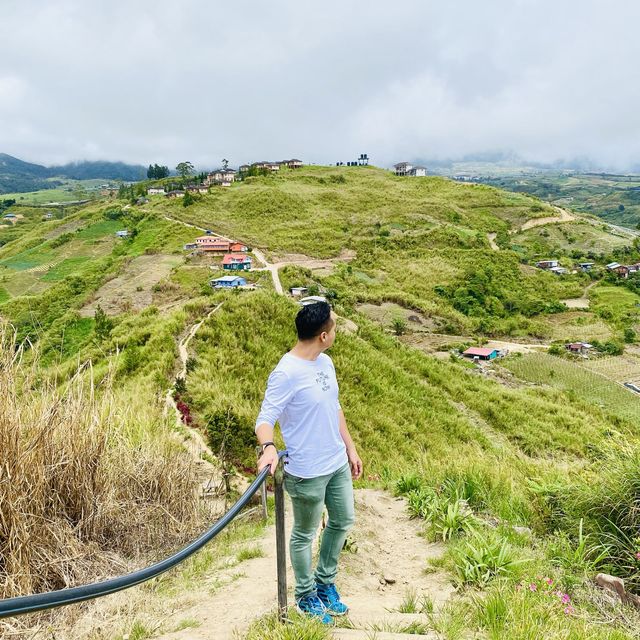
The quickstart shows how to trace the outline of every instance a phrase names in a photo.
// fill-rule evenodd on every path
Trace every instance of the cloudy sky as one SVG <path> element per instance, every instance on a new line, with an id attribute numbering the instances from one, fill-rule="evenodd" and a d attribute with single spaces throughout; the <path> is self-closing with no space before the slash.
<path id="1" fill-rule="evenodd" d="M 607 169 L 640 168 L 640 37 L 640 3 L 630 0 L 459 0 L 455 2 L 367 0 L 233 0 L 171 0 L 0 0 L 0 151 L 28 160 L 48 164 L 84 159 L 103 159 L 174 165 L 184 159 L 208 167 L 227 157 L 233 165 L 252 160 L 298 157 L 308 162 L 329 163 L 353 159 L 365 151 L 379 167 L 402 159 L 449 159 L 484 153 L 511 153 L 536 162 L 587 160 Z"/>

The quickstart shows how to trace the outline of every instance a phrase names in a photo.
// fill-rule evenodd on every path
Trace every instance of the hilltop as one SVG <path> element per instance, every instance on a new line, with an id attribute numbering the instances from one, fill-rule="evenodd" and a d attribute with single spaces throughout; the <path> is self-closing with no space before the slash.
<path id="1" fill-rule="evenodd" d="M 610 259 L 639 260 L 632 237 L 605 228 L 591 217 L 559 210 L 535 198 L 482 185 L 459 184 L 443 178 L 400 178 L 373 167 L 306 167 L 210 190 L 189 206 L 157 195 L 136 206 L 127 198 L 92 203 L 49 221 L 35 214 L 13 225 L 0 252 L 0 314 L 40 348 L 39 373 L 62 386 L 80 363 L 91 359 L 96 382 L 115 380 L 115 404 L 133 408 L 143 426 L 122 428 L 134 431 L 133 444 L 148 432 L 170 442 L 176 423 L 160 413 L 178 370 L 178 343 L 203 319 L 185 357 L 186 378 L 176 386 L 184 423 L 198 428 L 217 452 L 220 442 L 237 469 L 254 465 L 253 424 L 268 373 L 293 340 L 292 321 L 298 307 L 287 295 L 277 295 L 270 271 L 261 270 L 260 255 L 278 268 L 283 287 L 301 286 L 327 294 L 340 318 L 340 332 L 331 353 L 340 380 L 342 405 L 366 466 L 365 487 L 384 488 L 406 496 L 409 508 L 431 539 L 448 543 L 437 565 L 459 589 L 448 609 L 425 619 L 422 627 L 457 638 L 466 630 L 498 637 L 578 637 L 633 638 L 635 618 L 604 602 L 590 582 L 597 569 L 615 572 L 638 585 L 640 573 L 632 559 L 638 522 L 634 506 L 640 412 L 635 395 L 596 368 L 619 358 L 637 368 L 637 347 L 633 344 L 639 295 L 603 269 Z M 244 275 L 260 287 L 251 291 L 214 291 L 207 281 L 222 273 L 219 257 L 191 255 L 182 248 L 206 228 L 254 248 L 254 269 Z M 547 354 L 552 341 L 590 340 L 620 345 L 629 337 L 624 356 L 586 360 Z M 497 362 L 474 364 L 455 355 L 455 349 L 490 339 L 512 343 L 512 353 Z M 570 598 L 577 615 L 565 614 L 541 579 L 547 577 Z M 538 260 L 555 256 L 568 272 L 558 276 L 534 266 Z M 572 272 L 582 258 L 595 262 L 592 273 Z M 143 613 L 157 594 L 152 586 L 137 605 Z M 586 299 L 587 307 L 572 309 L 565 301 Z M 172 631 L 162 620 L 148 634 Z M 473 597 L 474 587 L 486 591 L 482 598 Z M 114 236 L 121 228 L 129 232 L 127 239 Z M 179 588 L 171 581 L 157 591 Z"/>

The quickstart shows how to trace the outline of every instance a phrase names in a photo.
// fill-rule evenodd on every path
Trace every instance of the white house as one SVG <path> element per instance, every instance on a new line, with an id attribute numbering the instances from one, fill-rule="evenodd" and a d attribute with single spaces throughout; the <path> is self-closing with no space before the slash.
<path id="1" fill-rule="evenodd" d="M 409 175 L 413 177 L 425 177 L 427 174 L 427 168 L 422 166 L 415 166 L 410 170 Z"/>
<path id="2" fill-rule="evenodd" d="M 410 171 L 413 169 L 413 165 L 408 162 L 401 162 L 394 165 L 395 174 L 399 176 L 403 176 L 410 175 Z"/>
<path id="3" fill-rule="evenodd" d="M 151 187 L 147 189 L 147 194 L 150 195 L 165 195 L 165 189 L 162 187 Z"/>

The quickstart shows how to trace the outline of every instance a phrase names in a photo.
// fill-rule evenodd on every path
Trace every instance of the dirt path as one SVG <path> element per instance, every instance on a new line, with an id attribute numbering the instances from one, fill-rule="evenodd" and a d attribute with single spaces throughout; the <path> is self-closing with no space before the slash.
<path id="1" fill-rule="evenodd" d="M 551 345 L 544 343 L 524 343 L 496 340 L 491 340 L 482 346 L 492 349 L 507 350 L 513 353 L 533 353 L 538 352 L 542 349 L 547 350 Z"/>
<path id="2" fill-rule="evenodd" d="M 570 222 L 576 219 L 576 216 L 561 208 L 556 206 L 552 207 L 558 212 L 557 216 L 544 217 L 527 220 L 520 228 L 520 232 L 524 231 L 528 229 L 552 223 L 557 223 Z"/>
<path id="3" fill-rule="evenodd" d="M 254 255 L 265 265 L 263 268 L 253 269 L 251 270 L 256 271 L 266 270 L 270 271 L 275 289 L 278 294 L 284 295 L 284 291 L 280 280 L 278 270 L 281 265 L 269 263 L 263 253 L 259 250 L 254 248 L 253 251 Z"/>
<path id="4" fill-rule="evenodd" d="M 355 553 L 347 552 L 342 553 L 338 587 L 351 609 L 349 619 L 356 628 L 370 630 L 377 624 L 400 628 L 415 622 L 428 623 L 424 614 L 401 614 L 397 610 L 410 589 L 414 591 L 419 601 L 423 597 L 432 602 L 437 611 L 453 595 L 453 588 L 443 572 L 425 573 L 428 560 L 439 557 L 444 549 L 444 545 L 428 543 L 421 534 L 421 522 L 409 518 L 404 500 L 395 498 L 380 490 L 362 489 L 356 491 L 356 524 L 352 533 L 358 548 Z M 271 526 L 259 542 L 264 556 L 243 562 L 240 574 L 237 567 L 208 576 L 203 582 L 199 591 L 191 594 L 192 606 L 181 611 L 174 620 L 187 619 L 198 622 L 199 626 L 158 636 L 160 640 L 229 640 L 241 637 L 254 619 L 274 609 L 277 599 L 275 572 L 275 530 Z M 292 592 L 293 578 L 289 567 L 288 581 L 290 606 L 293 602 Z M 351 637 L 347 630 L 338 630 L 335 637 Z M 291 514 L 287 509 L 287 525 L 291 527 Z"/>
<path id="5" fill-rule="evenodd" d="M 598 282 L 593 282 L 585 288 L 582 296 L 580 298 L 566 299 L 559 301 L 565 304 L 568 308 L 573 309 L 588 309 L 590 305 L 590 301 L 588 295 L 589 290 Z"/>
<path id="6" fill-rule="evenodd" d="M 497 233 L 487 233 L 487 238 L 490 245 L 493 250 L 498 251 L 500 250 L 500 247 L 496 244 L 495 240 L 497 236 Z"/>
<path id="7" fill-rule="evenodd" d="M 195 461 L 202 466 L 207 485 L 211 486 L 214 482 L 214 478 L 220 477 L 220 468 L 212 464 L 209 460 L 216 458 L 202 435 L 199 431 L 184 424 L 179 410 L 174 399 L 175 387 L 170 387 L 165 396 L 165 410 L 173 411 L 176 419 L 176 424 L 180 430 L 185 429 L 189 436 L 187 447 Z M 202 319 L 193 325 L 178 345 L 179 356 L 182 366 L 176 377 L 183 380 L 187 377 L 188 345 L 204 322 L 221 308 L 223 303 L 220 303 L 206 314 Z"/>

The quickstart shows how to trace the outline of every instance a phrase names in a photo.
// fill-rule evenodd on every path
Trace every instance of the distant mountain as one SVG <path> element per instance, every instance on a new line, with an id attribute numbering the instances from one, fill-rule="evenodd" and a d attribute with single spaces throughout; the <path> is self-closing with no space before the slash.
<path id="1" fill-rule="evenodd" d="M 132 181 L 143 180 L 146 176 L 147 168 L 140 165 L 131 165 L 120 162 L 94 161 L 84 161 L 58 166 L 49 167 L 52 176 L 62 176 L 68 178 L 81 180 L 88 179 L 102 179 Z"/>
<path id="2" fill-rule="evenodd" d="M 50 178 L 63 178 L 83 180 L 88 179 L 135 181 L 142 179 L 146 176 L 146 168 L 140 165 L 131 165 L 120 162 L 90 161 L 71 163 L 65 165 L 48 167 L 23 161 L 7 154 L 0 153 L 0 193 L 26 192 L 57 187 L 61 182 Z"/>

